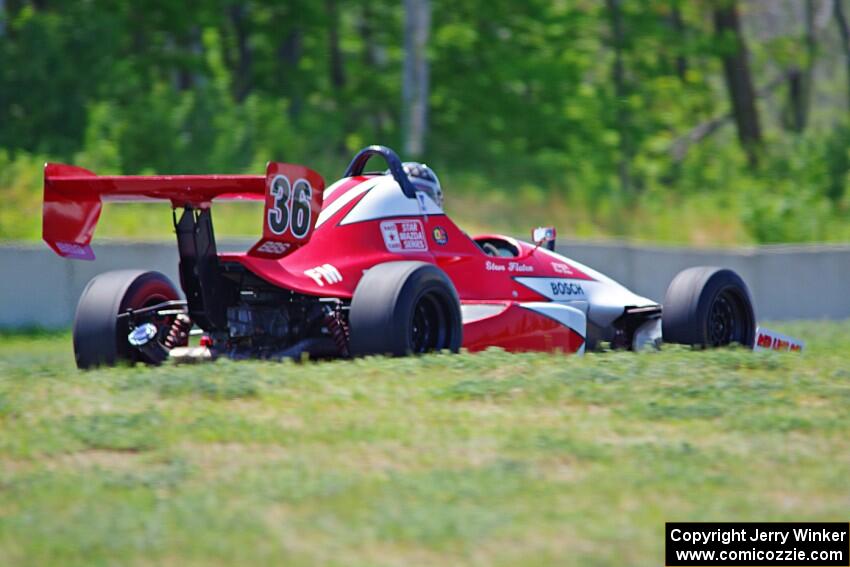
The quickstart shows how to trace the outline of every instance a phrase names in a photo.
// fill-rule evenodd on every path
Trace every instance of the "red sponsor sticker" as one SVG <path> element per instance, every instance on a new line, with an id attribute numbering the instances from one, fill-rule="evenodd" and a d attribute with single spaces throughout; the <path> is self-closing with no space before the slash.
<path id="1" fill-rule="evenodd" d="M 757 328 L 756 333 L 756 338 L 754 346 L 754 350 L 771 350 L 801 352 L 804 346 L 804 342 L 763 328 Z"/>

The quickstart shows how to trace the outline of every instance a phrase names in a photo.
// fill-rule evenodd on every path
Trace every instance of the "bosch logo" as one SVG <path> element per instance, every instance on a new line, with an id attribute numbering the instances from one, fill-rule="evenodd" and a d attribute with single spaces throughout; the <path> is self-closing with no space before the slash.
<path id="1" fill-rule="evenodd" d="M 580 284 L 568 282 L 550 282 L 552 293 L 555 296 L 565 296 L 584 295 L 584 292 Z"/>

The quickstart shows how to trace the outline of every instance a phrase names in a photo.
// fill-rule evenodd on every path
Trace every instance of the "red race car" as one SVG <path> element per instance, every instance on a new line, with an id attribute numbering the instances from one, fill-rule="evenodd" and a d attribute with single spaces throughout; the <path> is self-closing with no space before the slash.
<path id="1" fill-rule="evenodd" d="M 606 341 L 616 348 L 636 349 L 663 340 L 694 345 L 758 344 L 754 312 L 746 284 L 731 270 L 704 267 L 685 270 L 673 280 L 662 305 L 635 294 L 597 271 L 554 252 L 554 229 L 536 229 L 531 244 L 501 235 L 468 236 L 443 212 L 438 181 L 428 167 L 404 163 L 388 147 L 370 146 L 357 154 L 341 179 L 326 189 L 322 176 L 303 166 L 270 162 L 265 175 L 141 176 L 99 176 L 77 167 L 50 163 L 45 168 L 43 238 L 56 253 L 67 258 L 94 259 L 90 243 L 104 200 L 168 200 L 172 204 L 180 260 L 179 271 L 184 300 L 173 283 L 157 271 L 111 271 L 92 278 L 80 298 L 73 327 L 74 354 L 79 368 L 138 361 L 157 364 L 168 358 L 228 356 L 234 358 L 343 357 L 377 354 L 399 355 L 465 348 L 474 352 L 494 345 L 512 351 L 556 351 L 579 354 Z M 262 238 L 246 253 L 218 253 L 213 230 L 211 203 L 223 199 L 255 199 L 265 201 Z M 367 173 L 364 168 L 372 156 L 386 160 L 387 171 Z M 202 333 L 201 347 L 187 347 L 190 333 Z"/>

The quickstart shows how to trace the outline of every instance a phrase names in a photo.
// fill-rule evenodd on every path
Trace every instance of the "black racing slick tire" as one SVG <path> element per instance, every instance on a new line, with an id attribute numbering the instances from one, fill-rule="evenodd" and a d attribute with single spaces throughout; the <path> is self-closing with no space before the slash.
<path id="1" fill-rule="evenodd" d="M 364 274 L 354 293 L 349 313 L 351 354 L 355 356 L 384 355 L 400 356 L 446 350 L 458 352 L 462 341 L 462 322 L 460 304 L 454 285 L 443 271 L 428 262 L 400 261 L 376 265 Z"/>
<path id="2" fill-rule="evenodd" d="M 170 280 L 160 272 L 136 270 L 120 270 L 107 272 L 97 275 L 87 284 L 78 303 L 73 326 L 73 341 L 75 357 L 78 368 L 87 369 L 102 366 L 112 366 L 121 362 L 152 362 L 145 359 L 144 355 L 128 343 L 129 325 L 126 318 L 118 318 L 118 314 L 130 309 L 137 309 L 180 298 L 179 294 Z"/>
<path id="3" fill-rule="evenodd" d="M 756 327 L 755 315 L 750 293 L 743 279 L 732 270 L 715 267 L 695 267 L 681 271 L 670 283 L 663 302 L 662 329 L 663 341 L 702 347 L 718 347 L 735 343 L 750 347 L 754 344 Z"/>

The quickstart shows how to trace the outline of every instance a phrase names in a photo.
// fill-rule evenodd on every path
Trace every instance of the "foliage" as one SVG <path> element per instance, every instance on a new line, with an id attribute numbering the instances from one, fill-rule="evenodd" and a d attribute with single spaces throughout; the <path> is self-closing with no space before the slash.
<path id="1" fill-rule="evenodd" d="M 75 370 L 68 334 L 0 334 L 0 564 L 13 565 L 163 564 L 168 565 L 389 565 L 412 564 L 493 565 L 656 565 L 663 552 L 663 522 L 671 520 L 822 521 L 846 515 L 850 448 L 850 330 L 847 323 L 778 324 L 777 329 L 807 340 L 804 354 L 667 348 L 658 353 L 600 353 L 579 357 L 505 352 L 315 363 L 220 362 L 202 365 L 121 368 L 82 372 Z"/>
<path id="2" fill-rule="evenodd" d="M 758 100 L 769 133 L 758 165 L 753 169 L 736 143 L 732 124 L 692 146 L 681 161 L 670 156 L 673 143 L 696 126 L 729 111 L 719 56 L 730 49 L 729 39 L 715 36 L 707 4 L 677 0 L 622 2 L 623 38 L 612 37 L 612 15 L 604 2 L 589 1 L 431 0 L 433 19 L 429 49 L 431 81 L 427 159 L 445 178 L 451 212 L 472 226 L 525 231 L 532 223 L 558 224 L 563 234 L 622 237 L 702 244 L 850 239 L 848 190 L 850 123 L 844 118 L 845 82 L 833 78 L 841 51 L 832 25 L 819 30 L 817 59 L 824 68 L 815 74 L 810 125 L 803 131 L 788 130 L 784 82 Z M 348 0 L 232 3 L 213 1 L 187 3 L 44 0 L 8 0 L 0 6 L 0 187 L 5 205 L 0 213 L 0 238 L 38 237 L 39 167 L 46 159 L 71 161 L 101 173 L 257 172 L 268 159 L 309 163 L 333 179 L 354 151 L 371 142 L 399 146 L 401 121 L 402 7 L 398 2 Z M 778 13 L 789 29 L 765 35 L 758 10 L 779 10 L 769 4 L 743 10 L 757 83 L 768 83 L 779 69 L 808 65 L 794 11 Z M 105 216 L 100 234 L 138 236 L 154 217 L 147 208 Z M 255 233 L 256 211 L 237 210 L 223 215 L 223 234 Z M 615 47 L 619 46 L 625 71 L 620 85 L 613 77 Z"/>

